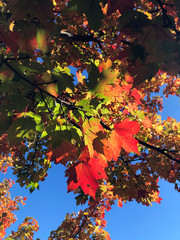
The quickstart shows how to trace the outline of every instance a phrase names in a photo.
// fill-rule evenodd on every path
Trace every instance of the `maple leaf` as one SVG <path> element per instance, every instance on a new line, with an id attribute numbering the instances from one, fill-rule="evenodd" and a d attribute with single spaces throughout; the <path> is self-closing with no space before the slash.
<path id="1" fill-rule="evenodd" d="M 76 156 L 77 152 L 76 154 L 76 147 L 71 143 L 65 140 L 65 141 L 61 143 L 61 145 L 54 150 L 53 151 L 49 151 L 47 154 L 50 161 L 54 161 L 56 164 L 60 163 L 64 165 L 66 165 L 68 161 L 73 160 Z"/>
<path id="2" fill-rule="evenodd" d="M 92 118 L 89 120 L 84 122 L 83 124 L 84 140 L 86 146 L 87 144 L 91 158 L 94 154 L 93 140 L 99 135 L 96 134 L 100 131 L 103 131 L 104 130 L 101 124 L 100 125 L 100 120 L 96 118 Z"/>
<path id="3" fill-rule="evenodd" d="M 123 121 L 119 123 L 114 125 L 114 129 L 111 134 L 110 138 L 111 148 L 113 152 L 115 159 L 114 158 L 115 162 L 119 156 L 119 155 L 121 148 L 124 148 L 125 151 L 129 153 L 131 151 L 139 154 L 138 148 L 137 143 L 138 145 L 138 141 L 132 136 L 135 134 L 140 130 L 140 128 L 139 124 L 135 121 L 131 121 L 128 118 Z"/>
<path id="4" fill-rule="evenodd" d="M 131 91 L 131 96 L 133 96 L 135 100 L 136 103 L 138 104 L 142 104 L 140 100 L 142 98 L 141 95 L 140 95 L 138 90 L 137 89 L 133 89 L 132 93 Z"/>
<path id="5" fill-rule="evenodd" d="M 79 83 L 84 84 L 84 82 L 85 76 L 83 76 L 81 71 L 77 71 L 76 74 L 77 79 Z"/>
<path id="6" fill-rule="evenodd" d="M 159 193 L 159 191 L 155 191 L 151 196 L 152 197 L 152 201 L 156 201 L 155 202 L 160 204 L 161 202 L 161 200 L 164 200 L 160 197 L 159 196 L 160 191 Z"/>
<path id="7" fill-rule="evenodd" d="M 97 86 L 95 91 L 99 97 L 105 96 L 107 100 L 112 101 L 117 101 L 121 102 L 122 100 L 122 95 L 123 89 L 120 85 L 121 80 L 118 77 L 118 72 L 115 70 L 113 70 L 110 68 L 103 70 L 103 76 L 99 82 Z M 102 64 L 101 68 L 104 67 Z"/>
<path id="8" fill-rule="evenodd" d="M 107 161 L 111 161 L 113 159 L 117 159 L 119 155 L 119 153 L 117 157 L 116 151 L 113 151 L 113 144 L 111 144 L 111 142 L 109 140 L 105 139 L 102 140 L 103 145 L 103 149 L 104 155 L 105 156 Z"/>
<path id="9" fill-rule="evenodd" d="M 68 192 L 77 189 L 80 185 L 85 194 L 89 194 L 91 196 L 95 199 L 95 195 L 98 187 L 99 187 L 98 179 L 103 179 L 107 178 L 107 176 L 101 164 L 100 154 L 97 158 L 93 157 L 91 159 L 88 149 L 86 145 L 84 149 L 83 149 L 79 159 L 79 162 L 73 165 L 67 170 L 66 171 L 66 176 L 69 176 L 67 183 L 68 183 Z"/>

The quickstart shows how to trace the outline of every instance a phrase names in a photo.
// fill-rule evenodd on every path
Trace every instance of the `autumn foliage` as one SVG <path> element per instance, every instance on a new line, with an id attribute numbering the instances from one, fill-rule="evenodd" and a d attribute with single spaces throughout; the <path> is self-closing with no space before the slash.
<path id="1" fill-rule="evenodd" d="M 83 0 L 30 0 L 0 0 L 0 97 L 0 169 L 2 173 L 6 172 L 8 167 L 12 167 L 13 173 L 21 187 L 25 186 L 32 192 L 39 187 L 39 181 L 45 181 L 52 162 L 64 165 L 67 179 L 67 192 L 74 191 L 77 205 L 87 203 L 88 207 L 77 214 L 67 214 L 61 226 L 50 234 L 49 239 L 110 239 L 109 235 L 104 229 L 106 222 L 104 218 L 105 214 L 116 201 L 121 208 L 125 202 L 134 200 L 148 206 L 155 202 L 160 203 L 158 180 L 162 178 L 175 185 L 175 189 L 179 191 L 180 149 L 180 123 L 170 117 L 166 120 L 162 120 L 159 114 L 163 108 L 162 96 L 159 92 L 163 89 L 163 93 L 166 97 L 180 94 L 180 81 L 179 77 L 180 61 L 180 47 L 179 43 L 180 29 L 180 5 L 178 0 Z M 9 192 L 12 180 L 5 180 L 1 183 L 0 194 L 0 238 L 5 237 L 5 231 L 15 220 L 14 212 L 23 201 L 21 197 L 12 200 Z M 12 232 L 8 239 L 33 239 L 34 231 L 38 231 L 38 225 L 35 219 L 27 217 L 16 232 Z"/>

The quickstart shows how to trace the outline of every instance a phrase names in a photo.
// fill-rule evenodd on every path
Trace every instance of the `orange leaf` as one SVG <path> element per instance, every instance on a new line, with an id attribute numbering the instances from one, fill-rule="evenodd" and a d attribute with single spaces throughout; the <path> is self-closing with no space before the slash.
<path id="1" fill-rule="evenodd" d="M 159 191 L 155 191 L 151 196 L 152 197 L 152 201 L 156 201 L 155 202 L 160 204 L 161 202 L 161 200 L 164 200 L 160 197 L 159 196 L 160 191 L 159 193 Z"/>
<path id="2" fill-rule="evenodd" d="M 108 61 L 102 61 L 99 65 L 98 70 L 99 68 L 100 73 L 104 70 L 105 70 L 111 67 L 112 65 L 112 61 L 109 59 L 106 60 Z"/>
<path id="3" fill-rule="evenodd" d="M 85 76 L 83 76 L 81 71 L 77 71 L 76 74 L 77 79 L 79 83 L 83 84 L 84 82 Z"/>
<path id="4" fill-rule="evenodd" d="M 140 128 L 139 124 L 135 121 L 130 121 L 128 118 L 123 121 L 119 123 L 114 125 L 114 129 L 111 134 L 110 140 L 111 144 L 111 147 L 113 151 L 115 158 L 114 160 L 116 161 L 119 155 L 121 148 L 124 148 L 125 151 L 129 153 L 131 151 L 139 154 L 138 148 L 137 143 L 138 145 L 138 142 L 132 135 L 136 134 L 140 129 Z"/>
<path id="5" fill-rule="evenodd" d="M 102 141 L 104 145 L 103 146 L 104 156 L 105 156 L 107 161 L 111 161 L 113 159 L 117 159 L 119 155 L 119 154 L 118 152 L 118 156 L 114 155 L 114 151 L 112 149 L 113 146 L 112 145 L 108 140 L 105 139 L 103 140 Z"/>
<path id="6" fill-rule="evenodd" d="M 123 207 L 123 203 L 122 198 L 119 198 L 117 204 L 118 202 L 118 207 Z"/>
<path id="7" fill-rule="evenodd" d="M 144 117 L 146 118 L 142 120 L 143 126 L 146 128 L 151 128 L 152 127 L 152 123 L 150 119 L 148 117 Z"/>

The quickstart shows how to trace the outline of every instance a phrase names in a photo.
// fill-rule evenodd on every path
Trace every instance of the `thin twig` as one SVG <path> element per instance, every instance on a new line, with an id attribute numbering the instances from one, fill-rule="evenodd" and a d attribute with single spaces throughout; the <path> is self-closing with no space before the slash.
<path id="1" fill-rule="evenodd" d="M 41 86 L 50 84 L 58 82 L 56 81 L 58 80 L 53 80 L 55 81 L 41 83 L 36 83 L 37 86 Z"/>
<path id="2" fill-rule="evenodd" d="M 46 107 L 51 115 L 53 116 L 51 117 L 54 117 L 54 113 L 53 112 L 49 107 L 45 99 L 42 91 L 40 91 L 42 99 L 46 106 Z"/>
<path id="3" fill-rule="evenodd" d="M 164 4 L 161 0 L 157 0 L 158 3 L 161 9 L 163 14 L 164 22 L 164 23 L 167 28 L 169 24 L 169 26 L 170 28 L 175 31 L 178 36 L 180 34 L 180 30 L 179 32 L 174 25 L 172 23 L 167 14 L 167 12 L 163 5 L 167 5 L 168 4 Z M 169 4 L 168 6 L 170 6 Z M 168 24 L 166 23 L 168 22 Z M 167 19 L 167 22 L 166 21 Z"/>
<path id="4" fill-rule="evenodd" d="M 20 57 L 16 57 L 6 58 L 3 60 L 7 61 L 11 61 L 20 60 L 30 59 L 30 56 L 26 55 L 28 56 Z"/>
<path id="5" fill-rule="evenodd" d="M 87 215 L 85 215 L 84 219 L 83 219 L 81 224 L 78 228 L 78 229 L 75 234 L 72 238 L 77 238 L 75 237 L 79 234 L 86 223 L 86 220 L 91 217 L 92 217 L 92 216 L 96 209 L 96 204 L 93 210 L 92 208 L 92 211 Z"/>

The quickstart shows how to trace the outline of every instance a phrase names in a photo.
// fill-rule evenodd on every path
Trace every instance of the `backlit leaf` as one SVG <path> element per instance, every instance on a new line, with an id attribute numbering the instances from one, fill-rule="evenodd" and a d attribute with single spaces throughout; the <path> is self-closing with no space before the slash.
<path id="1" fill-rule="evenodd" d="M 103 131 L 103 128 L 101 124 L 100 125 L 100 120 L 96 118 L 91 118 L 91 119 L 84 121 L 83 125 L 84 139 L 85 145 L 89 146 L 88 147 L 90 156 L 93 157 L 94 154 L 93 141 L 98 135 L 96 134 L 100 131 Z"/>
<path id="2" fill-rule="evenodd" d="M 85 147 L 82 152 L 79 163 L 78 163 L 71 167 L 71 169 L 66 171 L 66 175 L 68 176 L 68 172 L 69 174 L 71 170 L 73 173 L 71 172 L 71 175 L 74 176 L 71 180 L 70 176 L 67 182 L 68 182 L 68 191 L 72 191 L 76 189 L 80 186 L 86 195 L 87 194 L 88 194 L 94 198 L 95 198 L 95 194 L 99 186 L 98 179 L 100 179 L 107 178 L 106 174 L 98 158 L 91 158 L 89 154 L 88 149 L 89 148 Z"/>
<path id="3" fill-rule="evenodd" d="M 116 159 L 113 160 L 117 160 L 118 157 L 121 149 L 122 147 L 127 153 L 131 152 L 131 151 L 139 154 L 138 148 L 137 143 L 138 145 L 138 141 L 132 136 L 135 135 L 140 129 L 140 128 L 139 124 L 135 121 L 130 121 L 128 118 L 123 121 L 119 123 L 114 125 L 114 129 L 111 134 L 110 140 L 111 144 L 111 147 L 116 158 Z"/>

